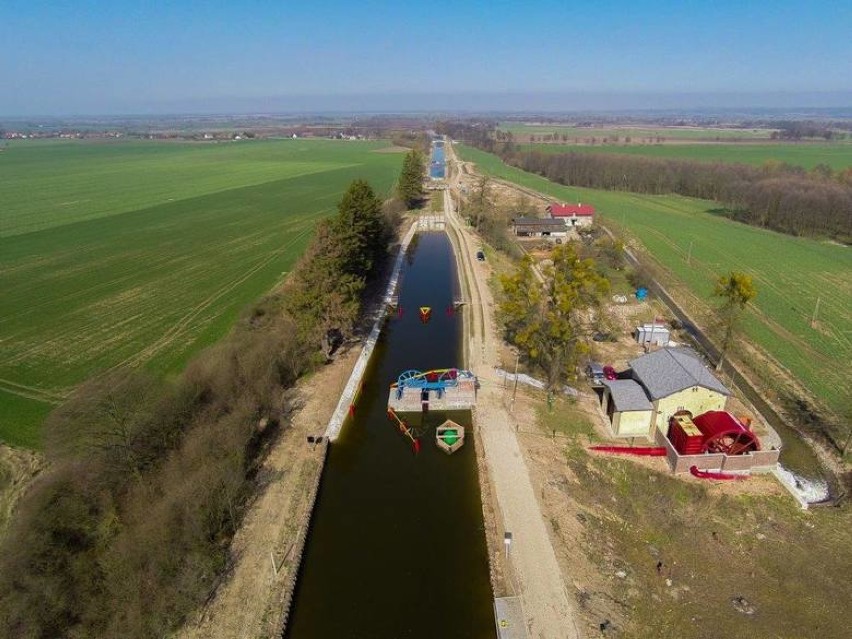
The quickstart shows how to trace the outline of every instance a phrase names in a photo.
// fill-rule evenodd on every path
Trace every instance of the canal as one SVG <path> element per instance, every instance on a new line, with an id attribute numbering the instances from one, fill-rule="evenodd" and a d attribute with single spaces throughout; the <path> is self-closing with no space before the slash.
<path id="1" fill-rule="evenodd" d="M 398 299 L 403 313 L 388 320 L 367 371 L 355 414 L 345 425 L 338 440 L 330 447 L 285 637 L 291 639 L 354 638 L 489 638 L 495 637 L 493 606 L 473 435 L 469 432 L 463 447 L 450 457 L 436 448 L 434 431 L 448 416 L 468 428 L 470 412 L 438 413 L 403 416 L 421 435 L 421 452 L 415 456 L 411 445 L 386 417 L 388 386 L 405 370 L 461 366 L 460 347 L 462 317 L 450 312 L 457 283 L 454 256 L 446 234 L 430 233 L 416 237 L 404 262 Z M 431 321 L 422 324 L 418 311 L 419 306 L 432 306 Z"/>
<path id="2" fill-rule="evenodd" d="M 430 177 L 434 179 L 445 179 L 446 175 L 446 161 L 444 145 L 444 141 L 434 141 L 432 145 L 430 165 Z"/>

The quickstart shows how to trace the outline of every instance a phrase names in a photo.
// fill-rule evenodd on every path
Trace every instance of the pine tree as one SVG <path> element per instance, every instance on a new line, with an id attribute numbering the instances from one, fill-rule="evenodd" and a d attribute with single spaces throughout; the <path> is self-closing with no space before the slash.
<path id="1" fill-rule="evenodd" d="M 298 331 L 307 342 L 321 343 L 330 331 L 351 332 L 360 311 L 361 297 L 367 279 L 380 264 L 387 245 L 387 231 L 382 214 L 381 203 L 368 183 L 361 179 L 352 183 L 338 204 L 338 215 L 318 225 L 314 239 L 295 270 L 293 282 L 288 292 L 287 305 L 299 322 Z"/>
<path id="2" fill-rule="evenodd" d="M 407 153 L 403 161 L 403 165 L 399 179 L 397 191 L 401 200 L 410 208 L 416 205 L 424 195 L 423 184 L 423 180 L 425 172 L 425 163 L 422 154 L 416 149 Z"/>
<path id="3" fill-rule="evenodd" d="M 368 277 L 380 263 L 387 244 L 387 232 L 381 210 L 381 202 L 376 196 L 372 188 L 366 181 L 356 180 L 350 186 L 338 205 L 338 215 L 333 224 L 333 232 L 339 239 L 343 248 L 345 257 L 343 272 L 360 277 Z"/>

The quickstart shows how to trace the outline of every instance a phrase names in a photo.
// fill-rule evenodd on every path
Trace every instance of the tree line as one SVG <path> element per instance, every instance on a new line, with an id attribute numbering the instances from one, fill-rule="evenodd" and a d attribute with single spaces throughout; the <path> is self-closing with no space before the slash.
<path id="1" fill-rule="evenodd" d="M 207 598 L 228 561 L 228 545 L 257 486 L 257 472 L 270 445 L 288 425 L 295 403 L 289 390 L 300 376 L 325 360 L 327 332 L 350 333 L 358 316 L 365 284 L 380 271 L 393 224 L 367 182 L 354 182 L 339 203 L 337 216 L 319 225 L 315 239 L 285 287 L 248 310 L 225 339 L 195 357 L 175 381 L 164 381 L 138 370 L 114 372 L 85 383 L 49 416 L 42 430 L 49 467 L 22 498 L 0 547 L 0 636 L 28 639 L 62 637 L 166 637 Z"/>
<path id="2" fill-rule="evenodd" d="M 493 123 L 454 123 L 442 125 L 446 132 L 482 150 L 498 154 L 506 163 L 565 185 L 651 194 L 677 194 L 716 201 L 722 205 L 720 213 L 742 222 L 797 236 L 824 237 L 848 244 L 852 241 L 852 167 L 836 171 L 825 165 L 818 165 L 810 171 L 773 160 L 760 167 L 738 164 L 652 158 L 612 154 L 570 153 L 558 154 L 518 150 L 509 132 L 495 131 Z"/>
<path id="3" fill-rule="evenodd" d="M 761 167 L 721 163 L 709 164 L 701 162 L 587 153 L 550 154 L 539 152 L 522 152 L 500 149 L 501 158 L 507 163 L 567 185 L 650 194 L 677 194 L 716 201 L 724 206 L 722 213 L 739 221 L 797 236 L 827 237 L 846 243 L 852 242 L 852 168 L 834 176 L 829 167 L 818 167 L 810 172 L 776 163 L 770 163 Z"/>

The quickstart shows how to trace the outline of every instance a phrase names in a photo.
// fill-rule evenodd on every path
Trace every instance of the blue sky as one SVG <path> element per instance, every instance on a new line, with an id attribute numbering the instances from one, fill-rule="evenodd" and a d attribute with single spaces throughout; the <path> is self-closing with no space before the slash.
<path id="1" fill-rule="evenodd" d="M 1 0 L 0 15 L 0 115 L 131 113 L 232 110 L 255 111 L 357 106 L 369 109 L 385 103 L 416 110 L 419 94 L 426 94 L 431 108 L 452 108 L 454 95 L 487 104 L 489 94 L 498 94 L 500 103 L 523 108 L 544 94 L 563 96 L 568 110 L 593 94 L 603 105 L 611 95 L 614 107 L 628 108 L 691 94 L 694 101 L 766 102 L 827 102 L 826 106 L 849 106 L 852 95 L 852 2 L 723 0 L 644 2 L 465 1 L 397 2 L 187 1 L 75 1 Z"/>

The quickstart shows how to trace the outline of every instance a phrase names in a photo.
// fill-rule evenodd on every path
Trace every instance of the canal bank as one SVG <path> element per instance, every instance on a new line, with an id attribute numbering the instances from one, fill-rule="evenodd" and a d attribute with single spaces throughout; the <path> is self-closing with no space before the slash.
<path id="1" fill-rule="evenodd" d="M 417 456 L 386 416 L 387 389 L 402 371 L 460 366 L 460 316 L 452 310 L 457 283 L 453 253 L 446 234 L 428 233 L 417 237 L 400 264 L 399 314 L 390 316 L 375 343 L 353 414 L 329 450 L 285 636 L 294 639 L 305 637 L 495 637 L 494 618 L 476 460 L 475 437 L 450 457 L 434 446 L 434 429 L 448 417 L 470 429 L 470 412 L 413 414 L 407 418 L 423 441 Z M 436 309 L 428 323 L 422 322 L 416 309 L 425 305 Z"/>

